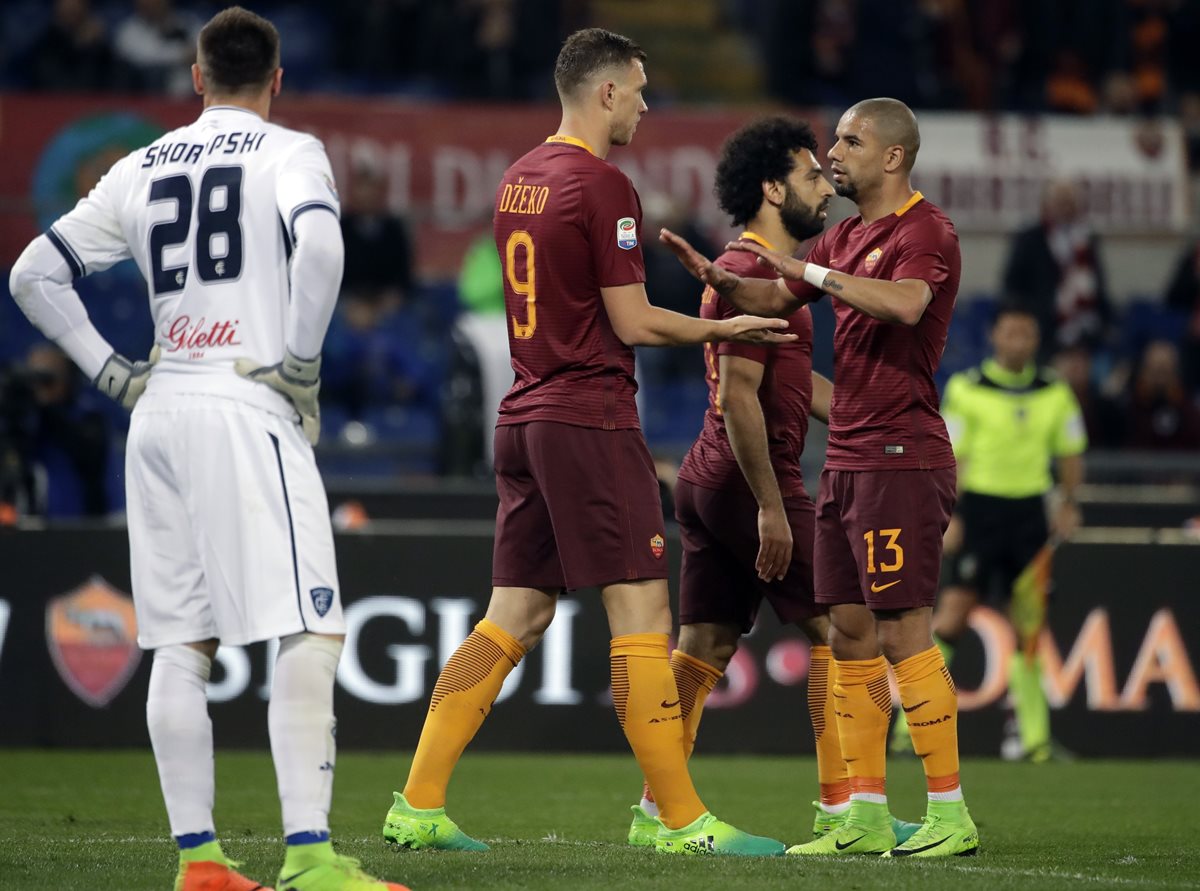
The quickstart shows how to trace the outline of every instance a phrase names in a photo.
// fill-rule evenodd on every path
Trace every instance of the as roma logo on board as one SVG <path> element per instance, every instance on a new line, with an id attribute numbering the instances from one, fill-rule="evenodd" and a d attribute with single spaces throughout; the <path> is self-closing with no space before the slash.
<path id="1" fill-rule="evenodd" d="M 136 622 L 132 598 L 112 586 L 99 576 L 94 576 L 78 588 L 51 600 L 46 610 L 46 631 L 48 648 L 57 671 L 67 685 L 81 700 L 96 708 L 105 707 L 123 690 L 139 664 L 141 655 L 136 639 Z"/>
<path id="2" fill-rule="evenodd" d="M 656 559 L 660 559 L 663 555 L 665 551 L 665 543 L 664 538 L 659 534 L 655 534 L 650 540 L 650 548 L 653 555 Z"/>

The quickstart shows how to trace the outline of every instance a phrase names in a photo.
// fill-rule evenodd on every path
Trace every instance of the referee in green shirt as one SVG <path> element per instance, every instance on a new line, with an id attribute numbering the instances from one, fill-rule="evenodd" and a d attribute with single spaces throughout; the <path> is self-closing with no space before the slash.
<path id="1" fill-rule="evenodd" d="M 1008 603 L 1016 578 L 1051 536 L 1067 538 L 1081 522 L 1074 495 L 1083 478 L 1083 455 L 1088 443 L 1081 410 L 1069 386 L 1050 370 L 1035 365 L 1040 333 L 1036 317 L 1025 309 L 1010 305 L 999 308 L 991 330 L 992 355 L 978 366 L 951 376 L 941 405 L 958 464 L 959 503 L 945 536 L 946 565 L 933 628 L 948 665 L 957 641 L 966 630 L 969 612 L 980 599 Z M 1048 704 L 1042 688 L 1040 667 L 1017 656 L 1010 664 L 1009 681 L 1020 734 L 1020 754 L 1031 760 L 1045 760 L 1051 753 Z M 892 750 L 912 749 L 901 713 L 893 733 Z M 1053 488 L 1052 465 L 1056 463 L 1059 488 L 1056 499 L 1047 499 Z M 1055 502 L 1047 524 L 1047 500 Z"/>

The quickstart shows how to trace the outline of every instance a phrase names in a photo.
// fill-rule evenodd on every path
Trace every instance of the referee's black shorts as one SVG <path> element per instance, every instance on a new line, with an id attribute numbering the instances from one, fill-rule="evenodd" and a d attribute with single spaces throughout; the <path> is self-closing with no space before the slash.
<path id="1" fill-rule="evenodd" d="M 975 591 L 981 601 L 1005 602 L 1009 599 L 1015 579 L 1046 542 L 1049 534 L 1043 497 L 1007 498 L 964 492 L 958 502 L 957 511 L 965 528 L 961 552 L 945 557 L 942 573 L 942 587 L 960 586 Z"/>

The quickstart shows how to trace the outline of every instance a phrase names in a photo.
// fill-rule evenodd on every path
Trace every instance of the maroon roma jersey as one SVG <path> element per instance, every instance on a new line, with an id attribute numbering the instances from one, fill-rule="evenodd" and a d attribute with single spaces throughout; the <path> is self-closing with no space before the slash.
<path id="1" fill-rule="evenodd" d="M 635 399 L 634 352 L 615 335 L 603 304 L 600 288 L 645 282 L 645 270 L 640 243 L 641 205 L 630 180 L 615 166 L 595 156 L 583 142 L 567 137 L 552 137 L 517 161 L 505 173 L 496 192 L 494 236 L 503 267 L 505 300 L 514 384 L 500 403 L 498 425 L 546 421 L 603 429 L 640 428 Z"/>
<path id="2" fill-rule="evenodd" d="M 825 468 L 837 470 L 930 469 L 954 466 L 954 457 L 939 406 L 934 376 L 943 352 L 960 279 L 961 261 L 958 237 L 949 218 L 917 192 L 903 208 L 866 226 L 859 215 L 843 221 L 819 238 L 806 260 L 842 273 L 892 281 L 915 279 L 926 281 L 934 295 L 918 324 L 912 327 L 877 320 L 834 298 L 836 326 L 834 341 L 835 371 Z M 818 290 L 802 281 L 788 281 L 793 294 L 815 300 Z"/>
<path id="3" fill-rule="evenodd" d="M 799 460 L 804 446 L 812 397 L 812 320 L 808 307 L 804 306 L 790 316 L 787 333 L 797 334 L 798 340 L 773 347 L 739 343 L 706 343 L 704 349 L 709 401 L 701 433 L 682 462 L 678 477 L 701 487 L 719 489 L 734 486 L 748 487 L 731 447 L 719 402 L 719 355 L 735 355 L 764 364 L 764 375 L 758 394 L 763 410 L 771 462 L 783 497 L 806 495 Z M 717 265 L 744 277 L 775 278 L 775 272 L 757 262 L 756 255 L 739 251 L 727 251 L 715 261 Z M 708 319 L 724 319 L 737 316 L 739 311 L 707 286 L 701 298 L 700 317 Z M 740 237 L 766 244 L 751 232 Z"/>

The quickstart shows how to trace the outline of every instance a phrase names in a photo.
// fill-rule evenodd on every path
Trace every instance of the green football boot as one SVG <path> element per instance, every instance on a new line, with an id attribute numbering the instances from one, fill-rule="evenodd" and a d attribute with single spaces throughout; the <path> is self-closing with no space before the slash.
<path id="1" fill-rule="evenodd" d="M 784 852 L 785 846 L 782 842 L 748 834 L 718 819 L 708 811 L 687 826 L 674 830 L 661 825 L 654 844 L 658 853 L 686 855 L 763 856 L 778 856 Z"/>
<path id="2" fill-rule="evenodd" d="M 827 813 L 822 807 L 820 801 L 812 802 L 815 812 L 813 824 L 813 837 L 818 838 L 835 830 L 844 823 L 849 812 L 848 808 L 836 814 Z"/>
<path id="3" fill-rule="evenodd" d="M 978 832 L 962 800 L 954 801 L 929 801 L 927 814 L 920 829 L 904 843 L 895 847 L 884 857 L 939 857 L 976 855 L 979 848 Z"/>
<path id="4" fill-rule="evenodd" d="M 409 891 L 406 886 L 378 879 L 365 873 L 356 859 L 335 854 L 330 847 L 327 851 L 297 854 L 290 849 L 276 884 L 277 891 Z"/>
<path id="5" fill-rule="evenodd" d="M 419 809 L 411 807 L 401 792 L 394 792 L 394 804 L 387 814 L 382 832 L 385 842 L 414 850 L 427 849 L 454 851 L 481 852 L 489 850 L 489 846 L 464 834 L 453 820 L 446 816 L 445 808 Z"/>
<path id="6" fill-rule="evenodd" d="M 657 818 L 650 815 L 639 805 L 635 805 L 630 808 L 634 815 L 627 835 L 627 844 L 636 847 L 654 847 L 661 824 Z"/>
<path id="7" fill-rule="evenodd" d="M 892 819 L 886 804 L 860 801 L 853 801 L 840 826 L 808 843 L 793 846 L 786 851 L 787 855 L 812 856 L 838 856 L 854 854 L 882 854 L 896 847 L 896 837 L 892 827 Z"/>

